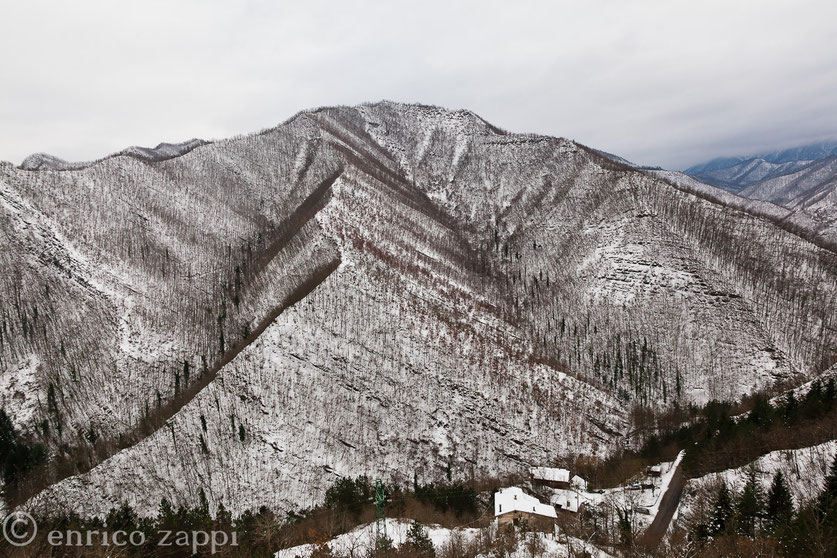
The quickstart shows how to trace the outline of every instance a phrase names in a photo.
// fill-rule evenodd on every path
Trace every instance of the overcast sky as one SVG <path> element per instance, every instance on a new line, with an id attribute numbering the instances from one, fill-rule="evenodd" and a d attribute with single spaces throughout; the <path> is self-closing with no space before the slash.
<path id="1" fill-rule="evenodd" d="M 720 155 L 746 154 L 837 137 L 837 1 L 665 1 L 481 2 L 431 1 L 334 2 L 178 1 L 66 1 L 0 0 L 0 159 L 19 163 L 28 153 L 45 152 L 73 161 L 97 158 L 130 145 L 153 146 L 162 141 L 223 137 L 273 126 L 303 108 L 388 99 L 470 109 L 505 129 L 568 137 L 641 163 L 680 168 Z"/>

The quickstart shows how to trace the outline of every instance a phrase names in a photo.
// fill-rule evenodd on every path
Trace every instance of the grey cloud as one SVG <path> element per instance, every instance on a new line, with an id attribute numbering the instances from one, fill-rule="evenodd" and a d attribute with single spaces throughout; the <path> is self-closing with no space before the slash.
<path id="1" fill-rule="evenodd" d="M 30 153 L 44 151 L 71 160 L 93 159 L 132 144 L 147 145 L 196 137 L 217 138 L 273 126 L 303 108 L 386 99 L 470 108 L 503 128 L 569 137 L 642 163 L 681 168 L 714 156 L 754 152 L 837 136 L 837 37 L 832 28 L 837 9 L 833 2 L 621 2 L 602 0 L 581 2 L 476 2 L 434 1 L 412 2 L 239 2 L 202 1 L 123 3 L 98 1 L 60 2 L 0 0 L 0 76 L 0 159 L 19 162 Z"/>

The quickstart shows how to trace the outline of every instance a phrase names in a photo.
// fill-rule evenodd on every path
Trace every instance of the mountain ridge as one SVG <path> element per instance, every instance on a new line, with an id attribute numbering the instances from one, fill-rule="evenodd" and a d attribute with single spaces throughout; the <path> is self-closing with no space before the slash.
<path id="1" fill-rule="evenodd" d="M 697 164 L 683 170 L 687 174 L 695 175 L 725 168 L 732 167 L 744 162 L 756 160 L 762 160 L 769 163 L 778 164 L 796 161 L 812 161 L 837 154 L 837 141 L 824 141 L 811 144 L 745 156 L 725 157 L 719 157 L 704 163 Z"/>
<path id="2" fill-rule="evenodd" d="M 7 406 L 19 427 L 49 446 L 57 462 L 69 462 L 28 505 L 66 506 L 87 514 L 103 513 L 126 495 L 138 510 L 154 510 L 161 497 L 188 503 L 203 489 L 213 506 L 294 508 L 315 502 L 334 475 L 419 471 L 429 481 L 451 467 L 457 476 L 518 471 L 561 454 L 603 456 L 623 442 L 630 406 L 729 398 L 778 382 L 807 380 L 836 358 L 832 338 L 836 257 L 754 215 L 680 191 L 648 172 L 631 169 L 566 139 L 502 133 L 471 112 L 392 103 L 304 111 L 268 131 L 214 143 L 153 164 L 123 156 L 72 172 L 2 168 L 0 230 L 17 249 L 0 254 L 15 275 L 0 283 L 5 300 L 0 374 Z M 339 258 L 339 265 L 239 351 L 230 353 L 284 299 Z M 48 223 L 62 234 L 57 243 L 90 259 L 90 270 L 64 272 L 64 257 L 42 241 Z M 172 414 L 160 411 L 160 426 L 127 448 L 117 442 L 186 392 L 190 397 Z M 62 453 L 71 443 L 93 454 L 80 469 Z M 78 295 L 74 277 L 104 285 L 103 294 Z M 821 287 L 806 299 L 801 295 L 817 276 Z M 14 213 L 14 194 L 32 206 Z M 278 487 L 270 495 L 257 488 L 267 483 Z"/>
<path id="3" fill-rule="evenodd" d="M 196 148 L 212 143 L 211 141 L 194 138 L 175 144 L 163 142 L 152 148 L 131 146 L 96 160 L 80 162 L 70 162 L 46 153 L 38 153 L 27 156 L 18 167 L 23 170 L 35 171 L 40 170 L 80 170 L 97 164 L 108 159 L 119 157 L 132 157 L 141 161 L 150 162 L 160 161 L 175 158 L 186 154 Z"/>
<path id="4" fill-rule="evenodd" d="M 788 211 L 783 220 L 813 238 L 819 238 L 832 249 L 837 245 L 837 173 L 837 143 L 824 143 L 784 150 L 738 162 L 733 159 L 718 160 L 686 170 L 687 174 L 700 181 L 733 193 L 741 197 L 773 203 Z"/>

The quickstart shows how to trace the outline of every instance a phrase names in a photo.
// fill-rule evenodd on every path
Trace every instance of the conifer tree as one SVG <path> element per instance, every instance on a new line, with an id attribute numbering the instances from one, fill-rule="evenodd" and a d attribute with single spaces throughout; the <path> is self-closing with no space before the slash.
<path id="1" fill-rule="evenodd" d="M 736 509 L 736 524 L 740 534 L 752 537 L 756 535 L 759 525 L 760 519 L 763 515 L 764 497 L 760 484 L 757 477 L 757 473 L 754 463 L 748 467 L 747 474 L 747 480 L 743 490 L 737 502 Z"/>
<path id="2" fill-rule="evenodd" d="M 825 480 L 825 485 L 818 501 L 818 510 L 821 515 L 826 515 L 837 507 L 837 456 L 835 456 Z"/>
<path id="3" fill-rule="evenodd" d="M 794 507 L 792 498 L 786 481 L 782 472 L 778 471 L 775 475 L 768 493 L 766 508 L 766 525 L 768 532 L 775 534 L 779 534 L 790 526 L 792 522 L 794 513 Z"/>
<path id="4" fill-rule="evenodd" d="M 718 495 L 713 506 L 712 516 L 707 531 L 710 536 L 716 536 L 725 532 L 731 524 L 734 512 L 732 498 L 731 494 L 726 484 L 722 482 L 718 492 Z"/>
<path id="5" fill-rule="evenodd" d="M 405 546 L 419 556 L 431 558 L 435 557 L 435 550 L 434 546 L 421 523 L 414 522 L 408 531 Z"/>
<path id="6" fill-rule="evenodd" d="M 798 413 L 798 403 L 792 390 L 787 395 L 783 411 L 783 418 L 786 425 L 791 425 L 796 421 Z"/>

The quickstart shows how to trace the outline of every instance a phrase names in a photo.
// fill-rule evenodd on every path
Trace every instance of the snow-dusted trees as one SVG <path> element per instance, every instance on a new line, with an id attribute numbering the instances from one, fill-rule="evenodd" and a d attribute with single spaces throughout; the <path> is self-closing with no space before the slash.
<path id="1" fill-rule="evenodd" d="M 0 168 L 1 232 L 13 248 L 0 252 L 0 264 L 13 271 L 0 277 L 0 370 L 5 408 L 67 465 L 50 480 L 93 466 L 123 448 L 152 446 L 156 461 L 125 451 L 154 474 L 148 497 L 173 493 L 176 482 L 210 483 L 209 499 L 238 490 L 277 508 L 318 492 L 325 482 L 314 468 L 339 462 L 346 474 L 375 465 L 396 472 L 412 462 L 432 476 L 453 461 L 460 478 L 497 468 L 505 471 L 564 452 L 602 454 L 626 431 L 629 406 L 664 407 L 676 401 L 734 398 L 774 380 L 815 373 L 834 360 L 835 256 L 763 220 L 696 197 L 563 139 L 501 133 L 471 113 L 387 104 L 323 110 L 302 114 L 272 130 L 196 148 L 182 157 L 150 163 L 119 156 L 76 170 L 32 172 Z M 251 493 L 254 483 L 272 479 L 274 458 L 289 466 L 281 496 Z M 326 461 L 315 466 L 288 452 L 289 439 L 300 447 L 317 447 Z M 393 426 L 394 416 L 416 428 L 415 436 Z M 344 412 L 323 413 L 326 404 Z"/>

